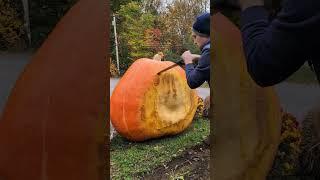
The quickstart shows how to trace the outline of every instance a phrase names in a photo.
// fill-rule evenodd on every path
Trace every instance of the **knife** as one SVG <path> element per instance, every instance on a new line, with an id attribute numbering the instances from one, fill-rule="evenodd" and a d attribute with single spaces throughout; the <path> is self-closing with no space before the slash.
<path id="1" fill-rule="evenodd" d="M 185 64 L 182 58 L 181 60 L 177 61 L 179 62 L 174 62 L 176 63 L 158 72 L 157 75 L 159 75 L 164 72 L 177 66 L 181 66 Z"/>

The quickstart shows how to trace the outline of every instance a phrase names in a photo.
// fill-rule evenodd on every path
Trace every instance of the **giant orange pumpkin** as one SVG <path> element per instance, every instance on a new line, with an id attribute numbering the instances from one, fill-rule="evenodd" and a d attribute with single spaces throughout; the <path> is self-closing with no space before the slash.
<path id="1" fill-rule="evenodd" d="M 133 141 L 142 141 L 147 139 L 160 137 L 166 135 L 172 135 L 182 132 L 191 123 L 197 108 L 198 97 L 195 91 L 190 89 L 185 78 L 185 73 L 182 68 L 178 66 L 174 68 L 157 75 L 159 71 L 173 64 L 172 62 L 166 61 L 156 61 L 144 58 L 135 61 L 120 80 L 114 90 L 110 102 L 110 114 L 112 123 L 119 134 Z"/>

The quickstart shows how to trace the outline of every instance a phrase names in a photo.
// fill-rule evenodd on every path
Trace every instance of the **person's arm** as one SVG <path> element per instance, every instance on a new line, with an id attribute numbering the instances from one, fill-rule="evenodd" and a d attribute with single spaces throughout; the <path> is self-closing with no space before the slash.
<path id="1" fill-rule="evenodd" d="M 198 64 L 195 68 L 194 65 L 192 63 L 186 64 L 185 68 L 186 72 L 186 74 L 187 82 L 190 88 L 193 89 L 200 87 L 209 77 L 207 76 L 210 76 L 210 56 L 209 51 L 205 52 L 204 52 L 202 56 L 200 58 L 198 62 Z"/>
<path id="2" fill-rule="evenodd" d="M 197 54 L 192 54 L 193 58 L 193 62 L 198 62 L 198 61 L 201 57 L 201 55 Z"/>
<path id="3" fill-rule="evenodd" d="M 299 3 L 295 2 L 296 3 L 286 4 L 282 11 L 278 15 L 276 19 L 271 22 L 268 21 L 268 12 L 261 6 L 249 6 L 243 9 L 241 20 L 242 27 L 241 27 L 243 42 L 243 46 L 247 62 L 248 72 L 256 83 L 261 86 L 270 86 L 279 83 L 287 78 L 301 67 L 307 59 L 305 58 L 306 51 L 305 36 L 307 32 L 304 29 L 304 21 L 308 19 L 308 17 L 301 19 L 307 12 L 297 8 L 298 5 L 302 6 L 303 0 Z"/>
<path id="4" fill-rule="evenodd" d="M 259 6 L 263 6 L 264 4 L 264 0 L 239 0 L 238 3 L 240 4 L 238 4 L 242 10 L 244 10 L 248 8 L 248 7 Z"/>

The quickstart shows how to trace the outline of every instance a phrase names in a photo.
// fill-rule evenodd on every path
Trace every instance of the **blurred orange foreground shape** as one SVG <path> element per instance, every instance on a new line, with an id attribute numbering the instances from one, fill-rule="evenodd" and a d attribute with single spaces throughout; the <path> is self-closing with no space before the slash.
<path id="1" fill-rule="evenodd" d="M 104 142 L 103 133 L 105 125 L 104 119 L 107 108 L 106 101 L 109 90 L 107 79 L 107 63 L 105 55 L 108 49 L 107 24 L 108 20 L 107 1 L 99 0 L 80 0 L 62 19 L 39 50 L 35 54 L 30 64 L 28 64 L 16 83 L 10 95 L 0 121 L 0 180 L 89 180 L 102 179 L 103 173 L 103 146 Z"/>

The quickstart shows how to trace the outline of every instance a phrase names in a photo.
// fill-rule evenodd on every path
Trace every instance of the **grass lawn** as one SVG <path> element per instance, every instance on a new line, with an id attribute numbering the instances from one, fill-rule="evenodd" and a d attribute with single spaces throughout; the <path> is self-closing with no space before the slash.
<path id="1" fill-rule="evenodd" d="M 206 82 L 204 83 L 199 87 L 204 88 L 209 88 L 209 84 Z"/>
<path id="2" fill-rule="evenodd" d="M 153 169 L 166 163 L 170 161 L 174 158 L 182 154 L 186 149 L 194 146 L 201 143 L 210 133 L 210 121 L 206 119 L 195 119 L 188 129 L 179 135 L 167 137 L 162 138 L 139 143 L 136 143 L 128 141 L 118 135 L 112 139 L 111 144 L 110 152 L 111 174 L 112 179 L 140 179 L 145 174 L 149 172 Z"/>
<path id="3" fill-rule="evenodd" d="M 318 83 L 315 73 L 311 71 L 310 67 L 306 64 L 304 64 L 299 70 L 292 75 L 286 80 L 287 82 L 303 84 L 314 84 Z"/>

